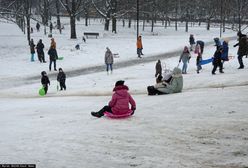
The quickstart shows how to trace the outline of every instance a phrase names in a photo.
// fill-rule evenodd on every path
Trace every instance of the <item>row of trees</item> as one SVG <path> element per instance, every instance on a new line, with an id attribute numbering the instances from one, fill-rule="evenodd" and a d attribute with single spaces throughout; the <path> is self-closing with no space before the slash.
<path id="1" fill-rule="evenodd" d="M 53 17 L 57 17 L 57 23 L 56 27 L 61 31 L 61 27 L 60 16 L 66 16 L 70 18 L 71 34 L 72 39 L 77 38 L 76 31 L 76 24 L 77 18 L 83 17 L 85 20 L 85 25 L 88 26 L 88 19 L 93 17 L 104 18 L 104 30 L 109 31 L 110 23 L 112 23 L 112 32 L 117 33 L 117 28 L 116 23 L 118 18 L 123 21 L 123 26 L 127 25 L 130 29 L 133 20 L 136 20 L 137 16 L 137 11 L 139 11 L 139 18 L 142 22 L 143 31 L 148 23 L 151 28 L 152 33 L 153 32 L 156 21 L 161 21 L 162 26 L 167 27 L 173 25 L 177 31 L 178 27 L 178 22 L 182 22 L 185 23 L 185 31 L 188 31 L 189 23 L 195 24 L 196 23 L 200 25 L 204 21 L 207 25 L 207 30 L 209 30 L 211 23 L 218 23 L 222 29 L 221 31 L 225 31 L 225 28 L 231 28 L 237 30 L 241 30 L 242 25 L 247 23 L 248 1 L 246 0 L 190 0 L 192 1 L 184 0 L 7 0 L 0 0 L 0 18 L 6 19 L 15 23 L 21 28 L 24 33 L 26 32 L 28 41 L 30 40 L 30 19 L 34 20 L 44 25 L 44 33 L 46 33 L 46 28 Z"/>

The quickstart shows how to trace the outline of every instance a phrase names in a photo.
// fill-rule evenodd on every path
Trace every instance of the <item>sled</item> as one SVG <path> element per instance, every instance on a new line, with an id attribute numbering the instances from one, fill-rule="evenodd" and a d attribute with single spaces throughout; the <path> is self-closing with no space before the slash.
<path id="1" fill-rule="evenodd" d="M 65 58 L 63 57 L 58 57 L 58 60 L 63 60 Z"/>
<path id="2" fill-rule="evenodd" d="M 105 116 L 109 118 L 113 118 L 117 119 L 126 118 L 132 116 L 132 112 L 134 111 L 130 110 L 129 109 L 128 113 L 122 114 L 114 114 L 106 111 L 104 112 L 104 116 Z"/>
<path id="3" fill-rule="evenodd" d="M 40 96 L 44 96 L 45 94 L 45 90 L 43 86 L 40 90 L 39 88 L 39 94 Z"/>
<path id="4" fill-rule="evenodd" d="M 113 57 L 115 58 L 119 58 L 120 57 L 118 53 L 113 53 Z"/>
<path id="5" fill-rule="evenodd" d="M 200 65 L 204 65 L 212 62 L 213 60 L 213 58 L 211 58 L 204 60 L 200 61 Z"/>

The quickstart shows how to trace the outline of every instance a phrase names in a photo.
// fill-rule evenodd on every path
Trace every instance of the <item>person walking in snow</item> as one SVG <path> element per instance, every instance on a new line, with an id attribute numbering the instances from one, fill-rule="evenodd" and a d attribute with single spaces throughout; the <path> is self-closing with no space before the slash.
<path id="1" fill-rule="evenodd" d="M 194 34 L 190 34 L 189 40 L 190 46 L 190 51 L 193 51 L 193 48 L 195 44 L 195 39 L 193 35 Z"/>
<path id="2" fill-rule="evenodd" d="M 41 83 L 45 91 L 45 94 L 47 94 L 48 89 L 48 85 L 50 85 L 50 81 L 48 77 L 46 72 L 44 71 L 42 71 L 41 74 L 42 75 L 41 79 Z"/>
<path id="3" fill-rule="evenodd" d="M 65 83 L 66 79 L 66 75 L 62 69 L 63 68 L 59 68 L 59 72 L 57 76 L 57 80 L 60 84 L 60 90 L 64 90 L 62 89 L 66 90 L 66 86 Z"/>
<path id="4" fill-rule="evenodd" d="M 124 81 L 120 80 L 115 83 L 115 86 L 113 90 L 114 92 L 112 96 L 112 98 L 110 102 L 100 110 L 97 112 L 91 112 L 91 114 L 92 116 L 100 118 L 100 117 L 104 116 L 104 111 L 112 113 L 115 115 L 124 115 L 130 113 L 129 104 L 131 104 L 132 115 L 133 115 L 135 110 L 136 110 L 136 104 L 134 100 L 130 94 L 128 92 L 129 89 L 128 86 L 124 85 Z"/>
<path id="5" fill-rule="evenodd" d="M 155 77 L 160 76 L 158 75 L 162 76 L 162 69 L 161 62 L 162 61 L 158 60 L 155 67 L 156 72 L 155 73 Z"/>
<path id="6" fill-rule="evenodd" d="M 52 62 L 54 65 L 54 71 L 57 71 L 56 66 L 56 61 L 58 57 L 57 54 L 56 49 L 55 49 L 51 47 L 48 52 L 49 57 L 50 61 L 49 66 L 49 71 L 51 71 Z"/>
<path id="7" fill-rule="evenodd" d="M 36 28 L 38 33 L 40 30 L 40 25 L 37 21 Z"/>
<path id="8" fill-rule="evenodd" d="M 31 58 L 31 62 L 34 62 L 35 46 L 35 45 L 33 41 L 33 39 L 31 39 L 30 42 L 30 46 Z"/>
<path id="9" fill-rule="evenodd" d="M 141 55 L 143 55 L 142 51 L 143 49 L 142 39 L 141 36 L 138 36 L 136 44 L 137 48 L 137 53 L 139 58 L 141 58 Z"/>
<path id="10" fill-rule="evenodd" d="M 223 47 L 221 46 L 219 46 L 215 52 L 214 55 L 213 60 L 213 64 L 212 75 L 215 75 L 215 70 L 216 72 L 217 67 L 219 67 L 219 71 L 220 73 L 224 73 L 223 70 L 223 66 L 221 58 L 221 56 L 223 52 Z"/>
<path id="11" fill-rule="evenodd" d="M 201 53 L 198 53 L 196 60 L 197 72 L 198 74 L 199 72 L 202 68 L 201 65 L 202 57 Z"/>
<path id="12" fill-rule="evenodd" d="M 248 48 L 247 37 L 246 35 L 241 33 L 241 31 L 240 31 L 237 33 L 238 37 L 238 43 L 234 45 L 234 47 L 239 46 L 237 54 L 238 54 L 238 59 L 239 65 L 240 65 L 238 69 L 243 69 L 244 67 L 243 60 L 243 56 L 248 54 Z"/>
<path id="13" fill-rule="evenodd" d="M 111 51 L 108 47 L 106 47 L 105 58 L 106 70 L 108 74 L 109 68 L 111 71 L 112 74 L 113 67 L 112 67 L 114 60 L 113 55 Z"/>
<path id="14" fill-rule="evenodd" d="M 45 63 L 46 63 L 45 59 L 44 50 L 43 52 L 44 47 L 44 43 L 43 45 L 41 38 L 39 41 L 40 42 L 38 42 L 36 47 L 37 51 L 38 58 L 41 64 L 42 62 Z"/>
<path id="15" fill-rule="evenodd" d="M 191 57 L 191 55 L 187 46 L 185 46 L 183 51 L 180 57 L 179 62 L 179 64 L 182 60 L 183 64 L 182 71 L 183 74 L 187 74 L 187 68 L 189 61 Z"/>

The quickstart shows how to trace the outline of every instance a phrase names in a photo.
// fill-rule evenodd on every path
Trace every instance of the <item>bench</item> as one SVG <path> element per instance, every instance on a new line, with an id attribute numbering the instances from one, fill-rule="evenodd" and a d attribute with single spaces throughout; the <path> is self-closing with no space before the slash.
<path id="1" fill-rule="evenodd" d="M 93 32 L 84 32 L 84 34 L 86 37 L 87 39 L 89 35 L 90 36 L 96 36 L 96 39 L 98 35 L 99 37 L 99 33 Z"/>

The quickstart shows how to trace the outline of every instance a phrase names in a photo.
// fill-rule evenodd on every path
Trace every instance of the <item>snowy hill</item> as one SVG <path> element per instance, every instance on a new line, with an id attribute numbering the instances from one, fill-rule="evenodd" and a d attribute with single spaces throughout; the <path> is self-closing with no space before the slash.
<path id="1" fill-rule="evenodd" d="M 141 168 L 158 167 L 230 168 L 244 168 L 248 166 L 248 115 L 247 111 L 248 89 L 247 73 L 248 59 L 244 58 L 245 69 L 237 70 L 238 62 L 236 58 L 224 63 L 224 73 L 213 76 L 211 72 L 212 68 L 211 64 L 204 65 L 200 74 L 196 74 L 196 55 L 192 54 L 188 69 L 188 74 L 184 74 L 184 87 L 182 93 L 158 96 L 147 96 L 146 87 L 155 83 L 155 60 L 147 61 L 151 57 L 182 49 L 188 42 L 189 34 L 194 34 L 195 38 L 208 42 L 218 36 L 219 30 L 213 28 L 210 32 L 201 27 L 191 28 L 189 33 L 185 33 L 183 29 L 176 32 L 171 27 L 167 30 L 158 29 L 158 36 L 153 36 L 148 30 L 143 33 L 144 56 L 137 65 L 119 67 L 114 65 L 113 74 L 107 74 L 104 68 L 94 73 L 77 74 L 67 79 L 67 91 L 58 92 L 56 88 L 57 83 L 52 74 L 58 74 L 54 71 L 48 72 L 48 63 L 30 62 L 29 48 L 23 35 L 14 24 L 0 24 L 0 49 L 1 69 L 0 80 L 2 84 L 0 94 L 0 157 L 1 163 L 33 163 L 42 168 L 49 167 L 84 167 L 88 168 L 99 167 L 137 167 Z M 104 52 L 107 46 L 115 53 L 119 53 L 120 57 L 115 59 L 116 64 L 124 61 L 137 60 L 135 44 L 135 30 L 123 29 L 120 34 L 107 33 L 101 30 L 101 25 L 88 27 L 93 31 L 101 32 L 99 39 L 89 38 L 86 43 L 81 43 L 81 38 L 77 40 L 70 40 L 67 26 L 62 35 L 55 32 L 54 36 L 56 40 L 58 53 L 65 59 L 57 62 L 58 66 L 63 68 L 66 73 L 78 69 L 103 65 Z M 104 117 L 99 119 L 91 116 L 89 112 L 98 110 L 110 100 L 114 83 L 120 79 L 125 80 L 137 104 L 137 109 L 134 116 L 128 119 L 118 120 L 109 119 Z M 40 97 L 37 92 L 41 85 L 37 77 L 44 69 L 51 78 L 51 85 L 45 97 Z M 173 57 L 161 59 L 162 63 L 171 69 L 178 65 L 179 55 Z M 47 50 L 51 40 L 39 32 L 34 32 L 32 36 L 35 42 L 42 38 Z M 203 56 L 204 59 L 211 57 L 216 48 L 210 43 L 205 49 Z M 236 56 L 237 48 L 232 47 L 237 41 L 232 39 L 229 43 L 230 50 L 229 55 Z M 88 29 L 79 23 L 77 34 L 81 37 L 84 31 Z M 237 34 L 231 31 L 224 34 L 224 37 L 233 37 Z M 73 48 L 79 42 L 82 50 L 77 51 Z"/>

